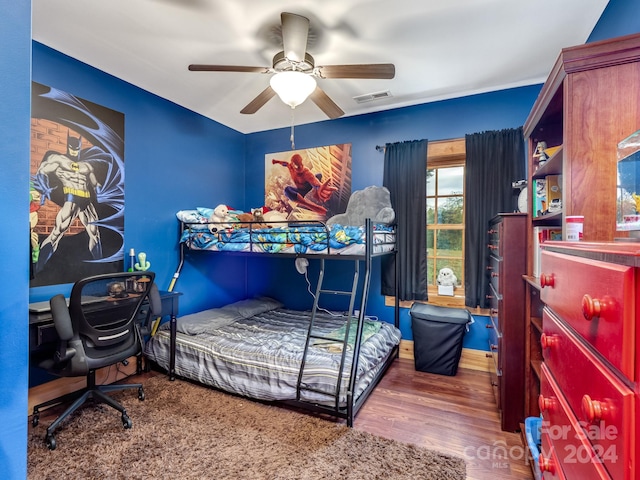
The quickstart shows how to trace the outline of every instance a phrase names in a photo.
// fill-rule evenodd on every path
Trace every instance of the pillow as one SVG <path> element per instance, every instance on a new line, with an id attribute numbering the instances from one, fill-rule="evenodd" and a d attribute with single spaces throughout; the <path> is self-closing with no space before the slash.
<path id="1" fill-rule="evenodd" d="M 224 311 L 220 308 L 214 308 L 192 314 L 179 317 L 176 324 L 178 332 L 190 335 L 195 335 L 220 328 L 230 324 L 241 318 L 231 312 Z"/>
<path id="2" fill-rule="evenodd" d="M 241 318 L 249 318 L 255 315 L 271 310 L 282 307 L 284 305 L 276 300 L 266 297 L 257 297 L 259 298 L 247 299 L 238 301 L 221 308 L 221 309 L 231 314 L 236 313 Z"/>
<path id="3" fill-rule="evenodd" d="M 219 308 L 215 308 L 180 317 L 177 322 L 177 331 L 190 335 L 195 335 L 215 330 L 228 325 L 238 320 L 269 311 L 284 306 L 279 301 L 266 297 L 261 297 L 257 298 L 242 300 Z"/>
<path id="4" fill-rule="evenodd" d="M 189 224 L 188 227 L 193 230 L 208 230 L 208 217 L 204 216 L 199 210 L 181 210 L 176 213 L 176 217 L 181 221 Z"/>

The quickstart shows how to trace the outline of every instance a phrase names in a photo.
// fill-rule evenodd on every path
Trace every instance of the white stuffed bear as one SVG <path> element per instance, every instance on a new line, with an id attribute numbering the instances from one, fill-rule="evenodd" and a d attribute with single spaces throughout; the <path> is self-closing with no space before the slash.
<path id="1" fill-rule="evenodd" d="M 457 282 L 457 278 L 452 269 L 447 267 L 443 267 L 439 272 L 437 279 L 437 284 L 444 286 L 456 286 Z"/>
<path id="2" fill-rule="evenodd" d="M 230 221 L 230 218 L 228 208 L 225 204 L 219 204 L 213 211 L 209 219 L 210 222 L 216 222 L 209 225 L 209 230 L 214 233 L 220 230 L 231 228 L 230 224 L 226 223 Z"/>

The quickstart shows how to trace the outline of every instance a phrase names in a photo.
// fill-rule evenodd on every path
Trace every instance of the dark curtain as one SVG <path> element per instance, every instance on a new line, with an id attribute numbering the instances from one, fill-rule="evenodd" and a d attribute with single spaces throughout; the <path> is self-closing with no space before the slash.
<path id="1" fill-rule="evenodd" d="M 512 182 L 526 178 L 524 141 L 522 127 L 515 129 L 507 129 L 466 135 L 465 228 L 465 305 L 471 307 L 489 308 L 486 296 L 488 285 L 487 267 L 488 263 L 488 221 L 497 214 L 512 212 L 516 209 L 517 193 L 512 187 Z"/>
<path id="2" fill-rule="evenodd" d="M 395 261 L 398 261 L 399 271 L 398 287 L 400 300 L 427 300 L 426 259 L 426 176 L 427 140 L 418 140 L 385 145 L 383 186 L 389 189 L 391 196 L 391 202 L 396 214 L 398 254 L 394 257 L 384 257 L 382 264 L 382 294 L 394 296 Z"/>

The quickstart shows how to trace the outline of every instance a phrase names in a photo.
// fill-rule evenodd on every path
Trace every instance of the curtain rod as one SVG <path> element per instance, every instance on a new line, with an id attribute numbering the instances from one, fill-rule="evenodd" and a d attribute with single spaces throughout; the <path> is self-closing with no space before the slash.
<path id="1" fill-rule="evenodd" d="M 466 138 L 464 137 L 460 137 L 456 138 L 451 138 L 436 140 L 429 143 L 432 143 L 447 142 L 459 140 L 463 140 Z M 386 150 L 386 146 L 382 145 L 377 145 L 376 144 L 375 149 L 380 152 L 384 152 Z"/>

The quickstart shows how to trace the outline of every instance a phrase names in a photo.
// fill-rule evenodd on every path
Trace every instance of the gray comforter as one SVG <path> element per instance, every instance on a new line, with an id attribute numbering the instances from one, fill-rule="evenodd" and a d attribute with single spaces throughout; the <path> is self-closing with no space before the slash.
<path id="1" fill-rule="evenodd" d="M 296 387 L 311 313 L 284 309 L 274 300 L 264 299 L 264 301 L 247 300 L 228 306 L 178 318 L 175 373 L 179 376 L 234 393 L 262 400 L 290 400 L 296 398 Z M 334 406 L 333 393 L 336 387 L 343 344 L 337 341 L 316 341 L 310 348 L 304 371 L 303 384 L 330 394 L 301 391 L 301 399 Z M 368 320 L 365 322 L 356 378 L 355 399 L 368 386 L 401 337 L 400 331 L 390 323 Z M 168 324 L 164 324 L 145 346 L 146 356 L 168 370 L 170 338 Z M 342 340 L 347 318 L 343 315 L 318 312 L 313 333 Z M 340 394 L 340 405 L 345 406 L 353 355 L 353 335 L 355 331 L 355 320 L 350 330 L 351 342 L 347 349 Z"/>

